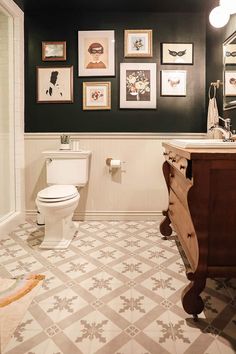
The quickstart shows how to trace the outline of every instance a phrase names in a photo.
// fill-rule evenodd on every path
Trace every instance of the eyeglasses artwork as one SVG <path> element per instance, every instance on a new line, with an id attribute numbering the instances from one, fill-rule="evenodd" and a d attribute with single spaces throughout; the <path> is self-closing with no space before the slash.
<path id="1" fill-rule="evenodd" d="M 225 56 L 228 57 L 236 57 L 236 51 L 231 52 L 227 51 L 226 50 Z"/>
<path id="2" fill-rule="evenodd" d="M 163 64 L 184 65 L 193 65 L 194 59 L 194 44 L 192 43 L 180 42 L 175 42 L 173 43 L 168 42 L 164 43 L 161 43 L 161 63 Z"/>
<path id="3" fill-rule="evenodd" d="M 168 51 L 170 55 L 175 57 L 176 56 L 182 57 L 183 56 L 186 54 L 186 49 L 181 51 L 175 51 L 168 49 Z"/>
<path id="4" fill-rule="evenodd" d="M 115 76 L 115 34 L 114 30 L 109 31 L 90 31 L 78 31 L 78 66 L 79 76 Z"/>

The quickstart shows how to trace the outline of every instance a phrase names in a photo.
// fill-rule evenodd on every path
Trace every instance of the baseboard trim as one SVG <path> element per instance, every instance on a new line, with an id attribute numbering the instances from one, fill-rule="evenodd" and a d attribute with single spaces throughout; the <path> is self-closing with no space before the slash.
<path id="1" fill-rule="evenodd" d="M 19 211 L 13 213 L 12 214 L 0 223 L 0 239 L 3 235 L 4 236 L 13 231 L 17 226 L 25 221 L 25 214 Z"/>
<path id="2" fill-rule="evenodd" d="M 160 211 L 88 211 L 84 212 L 76 212 L 74 215 L 74 220 L 77 221 L 91 221 L 100 220 L 107 221 L 112 220 L 116 221 L 123 220 L 145 220 L 149 221 L 147 220 L 161 221 L 163 217 L 162 212 Z M 31 218 L 36 219 L 37 211 L 35 210 L 26 210 L 25 214 L 27 218 Z"/>

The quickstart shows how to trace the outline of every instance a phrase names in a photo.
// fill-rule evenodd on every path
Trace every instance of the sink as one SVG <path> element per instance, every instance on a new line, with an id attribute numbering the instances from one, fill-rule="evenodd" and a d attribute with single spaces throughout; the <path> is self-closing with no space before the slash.
<path id="1" fill-rule="evenodd" d="M 221 139 L 174 139 L 170 141 L 171 144 L 177 146 L 177 147 L 188 148 L 200 148 L 198 149 L 205 148 L 235 148 L 236 150 L 236 143 L 235 141 L 231 142 L 225 142 Z"/>

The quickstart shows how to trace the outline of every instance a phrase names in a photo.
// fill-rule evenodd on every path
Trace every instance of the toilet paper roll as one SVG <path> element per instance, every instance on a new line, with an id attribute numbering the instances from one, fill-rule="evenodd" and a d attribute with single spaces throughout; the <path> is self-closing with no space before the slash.
<path id="1" fill-rule="evenodd" d="M 121 168 L 121 160 L 114 160 L 112 159 L 110 163 L 110 167 L 113 168 Z"/>

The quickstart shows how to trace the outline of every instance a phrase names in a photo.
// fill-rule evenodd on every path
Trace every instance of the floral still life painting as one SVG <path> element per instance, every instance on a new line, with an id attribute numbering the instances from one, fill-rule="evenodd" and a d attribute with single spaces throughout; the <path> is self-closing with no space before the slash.
<path id="1" fill-rule="evenodd" d="M 126 97 L 127 101 L 149 101 L 150 99 L 150 70 L 136 70 L 138 71 L 127 70 L 126 75 L 127 73 L 126 82 Z"/>
<path id="2" fill-rule="evenodd" d="M 125 57 L 151 57 L 152 55 L 152 30 L 125 30 L 125 36 L 124 34 L 125 42 L 124 46 L 125 50 Z"/>
<path id="3" fill-rule="evenodd" d="M 111 82 L 84 82 L 83 85 L 83 110 L 107 110 L 111 109 Z"/>
<path id="4" fill-rule="evenodd" d="M 120 88 L 120 108 L 156 108 L 156 64 L 152 63 L 121 63 Z"/>

